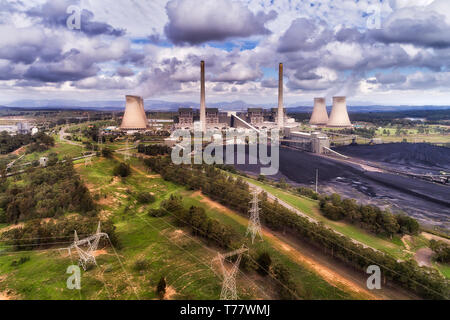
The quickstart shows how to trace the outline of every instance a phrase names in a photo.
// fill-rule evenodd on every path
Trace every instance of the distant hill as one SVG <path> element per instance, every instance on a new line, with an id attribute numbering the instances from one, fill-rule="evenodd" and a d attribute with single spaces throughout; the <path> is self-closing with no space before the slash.
<path id="1" fill-rule="evenodd" d="M 0 110 L 7 108 L 36 109 L 77 109 L 113 111 L 119 111 L 124 109 L 125 102 L 117 100 L 95 101 L 65 100 L 20 100 L 5 104 L 5 106 L 0 106 Z M 438 110 L 449 109 L 450 106 L 383 106 L 379 105 L 361 106 L 348 106 L 349 112 L 382 112 L 412 110 Z M 180 102 L 172 102 L 161 100 L 145 100 L 145 109 L 149 111 L 175 111 L 181 107 L 186 107 L 199 108 L 199 103 L 190 101 Z M 276 104 L 250 104 L 240 100 L 227 102 L 207 103 L 207 107 L 216 108 L 225 111 L 238 111 L 253 107 L 272 108 L 276 107 Z M 287 111 L 293 113 L 297 112 L 306 113 L 312 112 L 312 106 L 308 106 L 297 103 L 286 105 Z M 332 106 L 328 106 L 329 112 Z"/>

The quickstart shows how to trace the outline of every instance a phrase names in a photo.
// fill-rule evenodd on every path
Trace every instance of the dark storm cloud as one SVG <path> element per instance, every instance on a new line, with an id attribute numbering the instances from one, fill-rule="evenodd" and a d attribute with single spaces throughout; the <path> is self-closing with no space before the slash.
<path id="1" fill-rule="evenodd" d="M 333 39 L 333 32 L 329 30 L 327 25 L 325 23 L 321 22 L 316 23 L 315 19 L 300 18 L 293 21 L 291 25 L 280 39 L 278 48 L 278 52 L 282 53 L 298 51 L 298 50 L 307 51 L 317 50 Z"/>
<path id="2" fill-rule="evenodd" d="M 420 47 L 430 47 L 439 49 L 450 47 L 450 26 L 446 21 L 444 15 L 435 11 L 430 10 L 422 11 L 406 8 L 392 14 L 387 21 L 383 24 L 381 29 L 368 31 L 369 36 L 377 41 L 384 43 L 394 43 L 411 44 Z"/>
<path id="3" fill-rule="evenodd" d="M 96 75 L 100 69 L 96 65 L 91 65 L 87 68 L 79 67 L 77 64 L 65 62 L 67 63 L 58 63 L 46 64 L 40 63 L 34 64 L 24 73 L 24 78 L 43 82 L 50 82 L 55 83 L 69 81 L 75 81 L 79 80 Z"/>
<path id="4" fill-rule="evenodd" d="M 63 0 L 50 0 L 40 6 L 37 6 L 30 9 L 25 13 L 29 16 L 41 19 L 42 24 L 48 27 L 67 27 L 67 20 L 70 15 L 67 12 L 68 7 L 72 5 L 79 6 L 79 1 Z M 104 22 L 94 21 L 94 15 L 90 10 L 83 9 L 81 12 L 81 32 L 89 36 L 108 35 L 119 37 L 125 34 L 125 30 L 121 29 L 117 29 L 110 25 Z"/>
<path id="5" fill-rule="evenodd" d="M 172 0 L 167 4 L 166 9 L 169 21 L 164 30 L 166 37 L 176 44 L 198 44 L 210 41 L 221 41 L 229 38 L 240 37 L 247 37 L 255 35 L 266 35 L 271 33 L 265 26 L 265 23 L 276 18 L 277 14 L 274 10 L 267 14 L 260 12 L 255 15 L 246 7 L 243 4 L 226 0 L 207 0 L 203 1 L 193 0 Z"/>

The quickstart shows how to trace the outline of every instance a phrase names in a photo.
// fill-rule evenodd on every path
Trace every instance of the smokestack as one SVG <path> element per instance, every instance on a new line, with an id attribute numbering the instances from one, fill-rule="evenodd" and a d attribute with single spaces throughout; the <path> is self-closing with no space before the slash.
<path id="1" fill-rule="evenodd" d="M 333 105 L 332 109 L 327 126 L 334 127 L 350 127 L 351 123 L 348 115 L 346 101 L 346 97 L 333 97 Z"/>
<path id="2" fill-rule="evenodd" d="M 278 101 L 278 118 L 277 125 L 278 123 L 278 128 L 281 129 L 284 127 L 284 119 L 283 100 L 283 65 L 281 62 L 279 65 L 279 82 Z"/>
<path id="3" fill-rule="evenodd" d="M 326 103 L 325 98 L 314 98 L 314 106 L 311 118 L 310 119 L 309 123 L 313 125 L 326 125 L 328 121 L 328 116 L 326 108 Z"/>
<path id="4" fill-rule="evenodd" d="M 205 63 L 202 59 L 201 64 L 201 92 L 200 111 L 200 119 L 202 130 L 202 132 L 206 133 L 206 115 L 205 96 Z"/>

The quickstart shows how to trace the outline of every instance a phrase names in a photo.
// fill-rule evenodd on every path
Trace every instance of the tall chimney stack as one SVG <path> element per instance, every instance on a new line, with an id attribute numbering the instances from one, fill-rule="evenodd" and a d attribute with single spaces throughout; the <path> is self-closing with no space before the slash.
<path id="1" fill-rule="evenodd" d="M 200 111 L 200 119 L 202 131 L 204 134 L 206 131 L 206 115 L 205 96 L 205 63 L 202 59 L 201 64 L 201 92 Z"/>
<path id="2" fill-rule="evenodd" d="M 283 100 L 283 65 L 281 62 L 279 65 L 279 82 L 278 101 L 278 118 L 277 125 L 278 123 L 278 128 L 281 129 L 284 127 L 284 119 Z"/>

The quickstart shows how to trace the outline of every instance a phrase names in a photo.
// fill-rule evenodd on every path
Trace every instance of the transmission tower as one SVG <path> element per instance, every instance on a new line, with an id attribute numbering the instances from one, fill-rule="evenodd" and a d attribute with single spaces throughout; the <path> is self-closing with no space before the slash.
<path id="1" fill-rule="evenodd" d="M 85 159 L 85 167 L 91 165 L 92 163 L 92 158 L 89 153 L 85 149 L 83 145 L 83 156 L 85 156 L 84 161 Z"/>
<path id="2" fill-rule="evenodd" d="M 124 161 L 128 161 L 130 160 L 129 147 L 129 141 L 128 137 L 127 137 L 124 156 Z"/>
<path id="3" fill-rule="evenodd" d="M 79 256 L 79 265 L 86 271 L 88 264 L 93 264 L 97 265 L 94 253 L 97 250 L 99 242 L 102 237 L 109 238 L 108 233 L 101 233 L 101 225 L 99 221 L 97 230 L 95 234 L 81 240 L 80 241 L 75 229 L 74 234 L 74 241 L 72 245 L 67 248 L 70 255 L 72 248 L 76 250 Z M 81 248 L 86 246 L 86 249 Z"/>
<path id="4" fill-rule="evenodd" d="M 102 133 L 101 129 L 99 129 L 98 136 L 98 150 L 101 154 L 102 151 L 102 147 L 103 141 Z"/>
<path id="5" fill-rule="evenodd" d="M 251 237 L 252 243 L 253 245 L 256 235 L 259 235 L 262 240 L 261 223 L 260 225 L 259 211 L 260 213 L 259 203 L 258 192 L 259 191 L 255 190 L 252 193 L 253 197 L 251 201 L 250 200 L 251 207 L 249 213 L 250 213 L 250 217 L 249 224 L 247 229 L 246 236 L 250 233 L 251 233 Z"/>
<path id="6" fill-rule="evenodd" d="M 211 262 L 219 261 L 221 268 L 223 276 L 223 281 L 221 293 L 220 298 L 222 300 L 237 300 L 238 298 L 236 286 L 236 277 L 239 270 L 239 266 L 242 256 L 242 254 L 249 250 L 243 246 L 239 249 L 225 254 L 218 253 L 217 257 L 215 257 Z M 225 264 L 225 259 L 229 257 L 235 256 L 237 255 L 238 257 L 229 270 L 226 269 Z"/>

